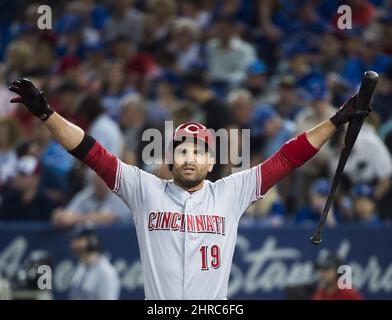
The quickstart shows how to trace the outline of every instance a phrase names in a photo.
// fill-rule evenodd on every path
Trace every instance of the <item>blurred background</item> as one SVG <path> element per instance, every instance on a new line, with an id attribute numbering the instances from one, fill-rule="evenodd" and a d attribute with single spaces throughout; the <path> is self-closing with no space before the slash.
<path id="1" fill-rule="evenodd" d="M 58 145 L 40 121 L 30 116 L 23 106 L 8 103 L 14 95 L 7 89 L 10 82 L 21 76 L 31 79 L 46 92 L 50 105 L 65 117 L 83 128 L 124 161 L 164 178 L 171 178 L 166 165 L 146 165 L 141 158 L 144 143 L 141 138 L 145 129 L 155 128 L 163 132 L 165 120 L 173 120 L 175 126 L 186 121 L 198 121 L 215 130 L 222 128 L 250 129 L 251 165 L 258 164 L 279 149 L 284 142 L 331 116 L 338 107 L 357 91 L 364 71 L 372 69 L 382 75 L 373 102 L 374 112 L 367 118 L 352 152 L 328 219 L 324 244 L 316 248 L 310 245 L 309 238 L 320 216 L 343 144 L 344 130 L 340 131 L 314 158 L 270 190 L 266 198 L 250 207 L 241 220 L 228 298 L 245 299 L 322 299 L 333 293 L 337 266 L 345 263 L 351 267 L 353 284 L 357 291 L 350 298 L 387 299 L 392 298 L 392 257 L 389 245 L 392 241 L 391 225 L 392 213 L 392 1 L 388 0 L 176 0 L 125 0 L 35 1 L 13 0 L 0 3 L 0 299 L 44 298 L 65 299 L 110 298 L 144 299 L 143 280 L 135 231 L 129 209 L 108 190 L 104 184 Z M 37 290 L 37 267 L 41 264 L 51 265 L 53 289 Z M 39 5 L 49 5 L 52 16 L 52 29 L 40 30 L 37 26 Z M 337 28 L 339 5 L 349 5 L 353 14 L 351 29 Z M 86 277 L 92 282 L 107 277 L 110 288 L 91 289 L 88 295 L 80 287 Z M 214 181 L 231 173 L 232 165 L 217 165 L 209 179 Z M 82 265 L 99 259 L 101 268 L 90 274 Z M 75 228 L 93 222 L 93 230 L 74 232 Z"/>

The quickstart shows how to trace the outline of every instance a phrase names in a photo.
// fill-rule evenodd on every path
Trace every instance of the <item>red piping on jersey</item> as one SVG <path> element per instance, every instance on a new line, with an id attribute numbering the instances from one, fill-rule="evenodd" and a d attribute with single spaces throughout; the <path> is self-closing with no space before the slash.
<path id="1" fill-rule="evenodd" d="M 262 191 L 261 174 L 261 165 L 258 165 L 256 169 L 256 198 L 257 200 L 261 198 L 263 195 Z"/>
<path id="2" fill-rule="evenodd" d="M 286 142 L 279 150 L 260 165 L 262 174 L 261 189 L 262 195 L 266 192 L 279 181 L 290 173 L 291 171 L 300 166 L 313 157 L 318 151 L 318 149 L 312 146 L 307 138 L 306 133 L 303 133 L 298 136 Z M 256 188 L 256 196 L 260 196 L 258 193 L 258 185 Z M 256 181 L 259 184 L 258 178 Z M 255 177 L 258 177 L 257 173 Z"/>

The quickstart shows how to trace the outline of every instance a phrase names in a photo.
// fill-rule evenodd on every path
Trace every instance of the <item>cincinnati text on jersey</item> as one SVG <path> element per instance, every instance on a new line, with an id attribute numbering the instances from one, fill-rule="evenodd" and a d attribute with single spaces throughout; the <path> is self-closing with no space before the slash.
<path id="1" fill-rule="evenodd" d="M 186 231 L 192 233 L 203 233 L 218 234 L 225 235 L 225 217 L 216 215 L 207 215 L 203 214 L 197 215 L 183 213 L 173 212 L 150 212 L 148 218 L 148 231 L 159 230 L 164 230 L 177 231 L 184 232 L 186 227 Z"/>

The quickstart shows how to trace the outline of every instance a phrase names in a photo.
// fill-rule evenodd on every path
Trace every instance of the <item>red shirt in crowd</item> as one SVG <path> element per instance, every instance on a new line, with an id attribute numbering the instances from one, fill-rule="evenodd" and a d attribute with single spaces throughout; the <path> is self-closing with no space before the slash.
<path id="1" fill-rule="evenodd" d="M 332 293 L 327 293 L 325 289 L 324 289 L 318 288 L 320 289 L 317 289 L 312 299 L 315 300 L 363 300 L 364 298 L 361 293 L 354 289 L 341 289 L 337 288 L 337 290 L 331 294 Z"/>
<path id="2" fill-rule="evenodd" d="M 354 26 L 358 26 L 362 28 L 365 28 L 371 23 L 375 16 L 376 10 L 375 6 L 369 2 L 365 1 L 361 4 L 353 7 L 352 10 L 352 23 Z M 342 14 L 338 13 L 333 17 L 332 22 L 333 26 L 337 26 L 337 22 L 339 18 Z"/>

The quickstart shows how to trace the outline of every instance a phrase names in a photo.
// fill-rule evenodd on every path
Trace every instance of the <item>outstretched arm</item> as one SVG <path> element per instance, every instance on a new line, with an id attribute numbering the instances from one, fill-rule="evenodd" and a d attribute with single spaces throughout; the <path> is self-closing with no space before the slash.
<path id="1" fill-rule="evenodd" d="M 307 131 L 306 132 L 306 137 L 309 142 L 314 148 L 319 149 L 335 134 L 336 130 L 337 130 L 335 125 L 329 120 L 327 120 L 314 127 Z"/>
<path id="2" fill-rule="evenodd" d="M 10 103 L 21 103 L 25 105 L 31 114 L 41 119 L 50 131 L 55 139 L 68 151 L 72 150 L 80 144 L 84 136 L 84 132 L 82 129 L 66 120 L 54 111 L 49 105 L 46 100 L 44 93 L 34 86 L 34 85 L 30 80 L 23 78 L 13 81 L 9 89 L 20 96 L 11 99 Z"/>
<path id="3" fill-rule="evenodd" d="M 83 130 L 79 127 L 72 123 L 68 121 L 60 115 L 58 113 L 54 112 L 47 121 L 44 122 L 46 126 L 52 134 L 54 139 L 58 141 L 68 152 L 76 148 L 81 143 L 83 139 L 85 134 Z"/>
<path id="4" fill-rule="evenodd" d="M 355 95 L 342 105 L 332 117 L 293 139 L 287 142 L 273 155 L 261 164 L 262 185 L 261 187 L 262 193 L 266 192 L 279 181 L 290 173 L 291 171 L 300 166 L 313 157 L 329 138 L 336 132 L 337 128 L 354 118 L 367 116 L 371 110 L 370 106 L 368 111 L 359 111 L 354 108 L 356 96 Z"/>
<path id="5" fill-rule="evenodd" d="M 85 163 L 99 175 L 105 182 L 112 191 L 117 191 L 118 185 L 116 178 L 119 161 L 115 156 L 102 147 L 102 145 L 86 133 L 79 127 L 68 121 L 58 114 L 48 105 L 43 92 L 38 90 L 31 81 L 24 79 L 19 79 L 11 83 L 10 90 L 20 95 L 10 101 L 13 103 L 23 103 L 33 115 L 41 119 L 57 141 L 68 151 L 74 156 Z"/>
<path id="6" fill-rule="evenodd" d="M 279 181 L 290 173 L 294 169 L 302 165 L 316 154 L 325 142 L 333 135 L 337 128 L 328 120 L 324 122 L 306 132 L 288 141 L 275 153 L 261 164 L 262 184 L 262 194 L 267 191 Z"/>

